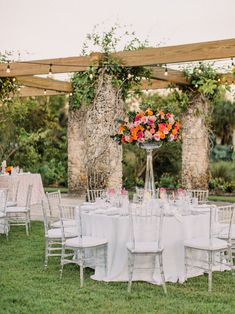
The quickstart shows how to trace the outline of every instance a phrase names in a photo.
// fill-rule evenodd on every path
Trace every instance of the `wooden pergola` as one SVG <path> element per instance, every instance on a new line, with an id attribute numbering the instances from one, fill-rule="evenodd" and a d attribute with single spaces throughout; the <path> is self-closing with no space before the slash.
<path id="1" fill-rule="evenodd" d="M 134 51 L 125 51 L 113 53 L 113 57 L 119 59 L 125 67 L 136 66 L 146 66 L 152 68 L 152 74 L 151 81 L 142 80 L 142 89 L 162 89 L 168 87 L 169 83 L 184 84 L 188 84 L 181 71 L 172 69 L 167 66 L 167 76 L 164 65 L 198 61 L 226 59 L 235 57 L 235 39 L 226 39 L 224 40 L 214 41 L 181 45 L 155 48 L 146 48 Z M 48 75 L 50 68 L 53 74 L 64 73 L 68 73 L 84 71 L 95 61 L 99 61 L 102 57 L 102 53 L 93 53 L 89 56 L 85 56 L 61 58 L 41 60 L 27 61 L 6 63 L 0 64 L 0 77 L 16 77 L 19 83 L 22 87 L 19 93 L 20 97 L 35 96 L 50 95 L 66 94 L 72 92 L 72 86 L 70 82 L 58 80 L 50 78 L 44 78 L 36 75 Z M 221 82 L 233 83 L 233 78 L 231 73 L 223 73 L 221 76 Z"/>

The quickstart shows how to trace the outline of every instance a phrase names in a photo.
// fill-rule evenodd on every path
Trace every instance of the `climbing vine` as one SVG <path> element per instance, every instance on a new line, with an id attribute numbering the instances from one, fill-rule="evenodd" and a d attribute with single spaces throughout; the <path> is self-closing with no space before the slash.
<path id="1" fill-rule="evenodd" d="M 112 56 L 112 53 L 116 51 L 118 44 L 123 36 L 117 37 L 116 33 L 118 28 L 115 25 L 110 31 L 102 34 L 95 33 L 87 35 L 87 42 L 84 43 L 82 52 L 84 56 L 88 54 L 89 41 L 92 46 L 99 50 L 102 54 L 99 61 L 93 61 L 86 71 L 75 73 L 72 78 L 73 94 L 70 108 L 73 109 L 79 108 L 83 104 L 90 105 L 95 98 L 98 76 L 107 74 L 112 77 L 112 83 L 118 91 L 122 99 L 125 100 L 131 95 L 136 95 L 141 93 L 140 88 L 140 83 L 143 78 L 149 80 L 150 76 L 150 70 L 142 66 L 130 67 L 124 67 L 120 60 Z M 135 37 L 135 33 L 124 32 L 125 37 L 130 37 L 128 44 L 125 45 L 124 50 L 134 50 L 141 49 L 147 46 L 147 42 L 146 41 L 142 43 L 139 39 Z"/>
<path id="2" fill-rule="evenodd" d="M 3 103 L 7 103 L 11 101 L 11 97 L 15 94 L 16 94 L 19 86 L 16 79 L 13 77 L 0 77 L 0 102 Z M 9 56 L 9 54 L 8 53 L 4 54 L 1 54 L 0 52 L 0 63 L 7 63 Z M 7 64 L 6 67 L 7 69 Z"/>

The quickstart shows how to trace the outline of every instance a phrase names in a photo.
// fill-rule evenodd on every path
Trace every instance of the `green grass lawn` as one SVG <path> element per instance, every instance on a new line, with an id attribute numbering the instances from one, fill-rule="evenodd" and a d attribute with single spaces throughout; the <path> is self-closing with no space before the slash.
<path id="1" fill-rule="evenodd" d="M 235 313 L 235 279 L 230 272 L 213 273 L 213 292 L 211 296 L 207 291 L 207 275 L 188 280 L 186 284 L 167 284 L 168 296 L 164 295 L 162 287 L 140 282 L 133 284 L 133 292 L 127 295 L 127 283 L 111 283 L 97 282 L 90 279 L 93 270 L 86 269 L 85 288 L 79 289 L 79 268 L 75 265 L 65 265 L 63 280 L 59 280 L 59 258 L 50 258 L 48 270 L 44 270 L 44 240 L 43 236 L 44 232 L 42 223 L 33 221 L 31 235 L 27 237 L 23 228 L 17 227 L 11 230 L 8 242 L 2 234 L 0 238 L 0 313 L 36 313 L 76 313 L 80 314 L 101 313 L 173 313 L 225 313 Z"/>
<path id="2" fill-rule="evenodd" d="M 215 201 L 228 202 L 235 203 L 235 196 L 223 196 L 211 195 L 213 196 L 209 196 L 208 199 L 211 201 Z"/>

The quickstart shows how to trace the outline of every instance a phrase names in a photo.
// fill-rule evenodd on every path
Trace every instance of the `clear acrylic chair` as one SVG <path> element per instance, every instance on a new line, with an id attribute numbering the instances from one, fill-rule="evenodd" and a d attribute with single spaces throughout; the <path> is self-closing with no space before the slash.
<path id="1" fill-rule="evenodd" d="M 29 229 L 31 224 L 30 217 L 31 198 L 33 185 L 28 185 L 27 191 L 26 202 L 25 206 L 19 206 L 7 207 L 6 210 L 7 215 L 10 226 L 25 226 L 26 230 L 26 234 L 29 235 Z"/>
<path id="2" fill-rule="evenodd" d="M 49 257 L 61 257 L 62 245 L 62 234 L 61 227 L 59 228 L 53 228 L 53 225 L 54 221 L 52 217 L 51 219 L 48 203 L 42 200 L 41 204 L 43 215 L 44 226 L 45 238 L 45 261 L 44 265 L 46 269 L 48 265 L 48 261 Z M 77 228 L 73 227 L 68 227 L 70 228 L 65 228 L 65 238 L 72 238 L 77 236 L 78 235 L 77 230 Z M 71 214 L 70 219 L 74 218 L 75 207 L 70 205 L 69 210 Z"/>
<path id="3" fill-rule="evenodd" d="M 46 194 L 48 202 L 50 215 L 52 217 L 59 217 L 59 206 L 61 203 L 61 194 L 59 189 L 58 191 L 52 192 L 47 192 Z"/>
<path id="4" fill-rule="evenodd" d="M 231 223 L 233 218 L 233 214 L 234 208 L 230 207 L 231 208 L 227 212 L 228 223 L 226 233 L 226 239 L 222 239 L 218 237 L 217 214 L 218 216 L 217 207 L 214 205 L 210 207 L 210 213 L 208 219 L 208 235 L 204 237 L 193 238 L 184 242 L 185 254 L 185 276 L 187 280 L 188 270 L 192 268 L 197 268 L 202 270 L 206 273 L 208 273 L 208 291 L 211 292 L 212 290 L 212 274 L 214 266 L 225 266 L 232 270 L 233 268 L 231 256 Z"/>
<path id="5" fill-rule="evenodd" d="M 0 233 L 1 233 L 5 234 L 8 239 L 8 237 L 9 227 L 7 214 L 6 213 L 6 208 L 8 193 L 8 189 L 3 189 L 5 188 L 1 189 L 0 190 Z"/>
<path id="6" fill-rule="evenodd" d="M 94 203 L 96 200 L 96 198 L 100 198 L 101 197 L 105 194 L 105 190 L 103 189 L 87 189 L 87 198 L 88 202 L 90 202 Z"/>
<path id="7" fill-rule="evenodd" d="M 48 202 L 51 225 L 51 228 L 60 228 L 61 226 L 60 220 L 59 205 L 62 205 L 62 200 L 60 190 L 53 192 L 47 192 L 46 194 Z M 69 220 L 66 222 L 65 220 L 64 223 L 65 227 L 74 227 L 75 225 L 75 220 Z"/>
<path id="8" fill-rule="evenodd" d="M 228 241 L 230 241 L 233 258 L 235 258 L 235 204 L 231 204 L 231 205 L 218 206 L 217 209 L 217 218 L 218 226 L 217 224 L 218 232 L 218 238 Z M 232 220 L 230 216 L 231 216 L 231 211 L 233 211 L 233 217 Z"/>
<path id="9" fill-rule="evenodd" d="M 164 292 L 167 293 L 165 281 L 165 277 L 163 267 L 163 260 L 162 255 L 164 249 L 162 243 L 163 210 L 162 208 L 158 208 L 151 206 L 151 202 L 143 204 L 130 204 L 129 209 L 130 228 L 131 236 L 131 240 L 126 245 L 128 252 L 128 274 L 129 278 L 128 289 L 129 293 L 131 289 L 134 269 L 142 270 L 144 268 L 137 267 L 135 264 L 135 258 L 136 256 L 144 258 L 149 255 L 152 260 L 152 268 L 151 265 L 147 268 L 153 271 L 152 276 L 157 268 L 157 260 L 158 262 L 162 284 Z"/>
<path id="10" fill-rule="evenodd" d="M 191 194 L 191 198 L 196 198 L 198 199 L 198 203 L 201 204 L 206 203 L 208 200 L 209 191 L 208 190 L 196 189 L 189 189 L 188 188 L 187 193 Z"/>
<path id="11" fill-rule="evenodd" d="M 17 205 L 17 201 L 19 189 L 20 182 L 18 179 L 17 181 L 13 183 L 11 194 L 11 197 L 8 197 L 7 206 L 8 207 L 18 206 Z"/>
<path id="12" fill-rule="evenodd" d="M 96 266 L 99 260 L 101 263 L 103 259 L 105 273 L 107 266 L 107 240 L 102 238 L 92 236 L 88 236 L 84 234 L 84 228 L 83 224 L 81 208 L 77 206 L 77 223 L 78 237 L 70 239 L 66 239 L 66 229 L 63 222 L 68 217 L 67 213 L 68 209 L 66 206 L 60 206 L 60 215 L 62 230 L 62 244 L 61 267 L 61 279 L 62 277 L 64 265 L 71 263 L 79 265 L 80 269 L 80 287 L 83 287 L 84 281 L 84 268 L 88 265 L 90 259 L 94 260 Z M 95 258 L 85 254 L 87 249 L 93 249 L 95 254 Z M 72 257 L 71 259 L 71 254 L 66 253 L 73 251 Z"/>

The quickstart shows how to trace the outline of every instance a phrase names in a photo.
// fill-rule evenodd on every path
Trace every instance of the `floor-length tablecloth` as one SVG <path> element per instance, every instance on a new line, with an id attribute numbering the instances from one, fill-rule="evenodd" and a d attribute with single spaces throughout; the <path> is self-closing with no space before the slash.
<path id="1" fill-rule="evenodd" d="M 112 216 L 87 213 L 82 215 L 87 234 L 108 239 L 107 277 L 105 276 L 104 267 L 98 265 L 95 269 L 95 274 L 91 277 L 96 280 L 113 281 L 128 281 L 128 259 L 126 245 L 129 239 L 130 235 L 129 221 L 127 216 Z M 165 217 L 164 219 L 163 232 L 163 244 L 164 248 L 163 257 L 163 264 L 166 281 L 171 282 L 184 282 L 185 278 L 184 253 L 184 240 L 199 236 L 204 236 L 208 235 L 208 224 L 209 216 L 207 212 L 202 214 L 182 216 L 182 217 L 180 222 L 175 216 Z M 153 276 L 151 270 L 149 272 L 136 270 L 133 276 L 133 280 L 137 280 L 152 281 Z M 155 270 L 154 279 L 155 282 L 160 283 L 161 281 L 159 272 Z M 143 261 L 143 255 L 139 266 L 142 267 L 152 262 L 146 257 L 146 261 Z M 190 276 L 194 276 L 202 273 L 202 271 L 196 271 L 188 275 Z M 138 265 L 138 260 L 136 262 Z"/>
<path id="2" fill-rule="evenodd" d="M 9 196 L 14 195 L 14 191 L 13 191 L 16 187 L 18 180 L 19 182 L 19 189 L 17 199 L 17 205 L 20 206 L 24 206 L 26 202 L 26 198 L 28 186 L 31 184 L 33 185 L 31 201 L 31 204 L 37 204 L 41 202 L 42 198 L 44 198 L 44 191 L 41 176 L 40 174 L 22 173 L 23 174 L 5 175 L 0 175 L 0 188 L 8 188 L 9 190 Z"/>

